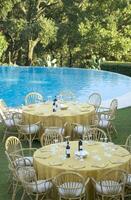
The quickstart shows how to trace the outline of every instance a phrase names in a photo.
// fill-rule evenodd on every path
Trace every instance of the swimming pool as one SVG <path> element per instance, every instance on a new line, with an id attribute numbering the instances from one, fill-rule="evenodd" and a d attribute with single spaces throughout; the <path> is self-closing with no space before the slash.
<path id="1" fill-rule="evenodd" d="M 53 97 L 61 91 L 66 90 L 70 90 L 75 93 L 78 101 L 83 102 L 87 101 L 88 97 L 91 93 L 96 92 L 100 93 L 104 101 L 110 100 L 110 99 L 122 96 L 129 92 L 131 89 L 131 78 L 126 76 L 114 73 L 104 71 L 92 70 L 73 68 L 59 68 L 31 67 L 0 67 L 0 98 L 3 98 L 9 106 L 18 106 L 24 103 L 24 98 L 26 94 L 32 91 L 36 91 L 42 93 L 46 100 L 48 95 Z"/>

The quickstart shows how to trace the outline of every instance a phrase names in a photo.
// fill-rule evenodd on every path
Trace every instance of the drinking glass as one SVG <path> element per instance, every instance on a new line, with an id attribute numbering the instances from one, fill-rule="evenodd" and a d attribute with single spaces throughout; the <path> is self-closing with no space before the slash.
<path id="1" fill-rule="evenodd" d="M 100 141 L 103 142 L 104 140 L 104 138 L 100 138 Z"/>
<path id="2" fill-rule="evenodd" d="M 80 151 L 80 161 L 84 161 L 82 151 Z"/>
<path id="3" fill-rule="evenodd" d="M 92 144 L 93 140 L 92 139 L 92 134 L 90 134 L 88 135 L 89 141 L 88 139 L 89 144 Z"/>
<path id="4" fill-rule="evenodd" d="M 54 143 L 57 144 L 58 143 L 58 139 L 54 139 Z"/>
<path id="5" fill-rule="evenodd" d="M 47 102 L 50 102 L 48 103 L 52 102 L 52 96 L 47 96 Z"/>

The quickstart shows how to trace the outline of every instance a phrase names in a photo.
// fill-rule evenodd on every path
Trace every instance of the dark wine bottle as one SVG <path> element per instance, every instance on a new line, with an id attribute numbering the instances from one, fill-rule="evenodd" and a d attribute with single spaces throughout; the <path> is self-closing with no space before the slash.
<path id="1" fill-rule="evenodd" d="M 67 141 L 66 152 L 66 157 L 69 158 L 70 156 L 70 148 L 69 141 Z"/>
<path id="2" fill-rule="evenodd" d="M 83 146 L 82 137 L 81 137 L 78 143 L 78 151 L 82 151 L 83 150 Z"/>
<path id="3" fill-rule="evenodd" d="M 56 106 L 54 101 L 53 104 L 53 112 L 56 112 Z"/>
<path id="4" fill-rule="evenodd" d="M 58 104 L 57 97 L 55 95 L 55 99 L 54 99 L 56 110 L 58 106 Z"/>

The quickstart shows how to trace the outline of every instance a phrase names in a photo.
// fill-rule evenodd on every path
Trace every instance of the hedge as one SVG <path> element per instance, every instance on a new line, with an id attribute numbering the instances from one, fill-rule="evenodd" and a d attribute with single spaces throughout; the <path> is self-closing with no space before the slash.
<path id="1" fill-rule="evenodd" d="M 118 62 L 105 62 L 101 63 L 101 69 L 103 70 L 110 71 L 126 75 L 131 77 L 131 62 L 122 63 Z"/>

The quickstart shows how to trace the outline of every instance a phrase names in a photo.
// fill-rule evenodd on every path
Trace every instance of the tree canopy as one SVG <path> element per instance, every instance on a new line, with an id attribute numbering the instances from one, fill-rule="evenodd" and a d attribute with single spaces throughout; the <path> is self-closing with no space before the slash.
<path id="1" fill-rule="evenodd" d="M 89 60 L 95 55 L 99 58 L 105 58 L 106 60 L 131 61 L 130 55 L 131 51 L 131 7 L 130 0 L 112 0 L 108 1 L 104 0 L 40 0 L 0 0 L 0 62 L 3 63 L 13 64 L 30 66 L 31 65 L 47 65 L 47 58 L 49 54 L 52 60 L 55 59 L 58 66 L 80 66 L 84 67 L 88 65 Z"/>

